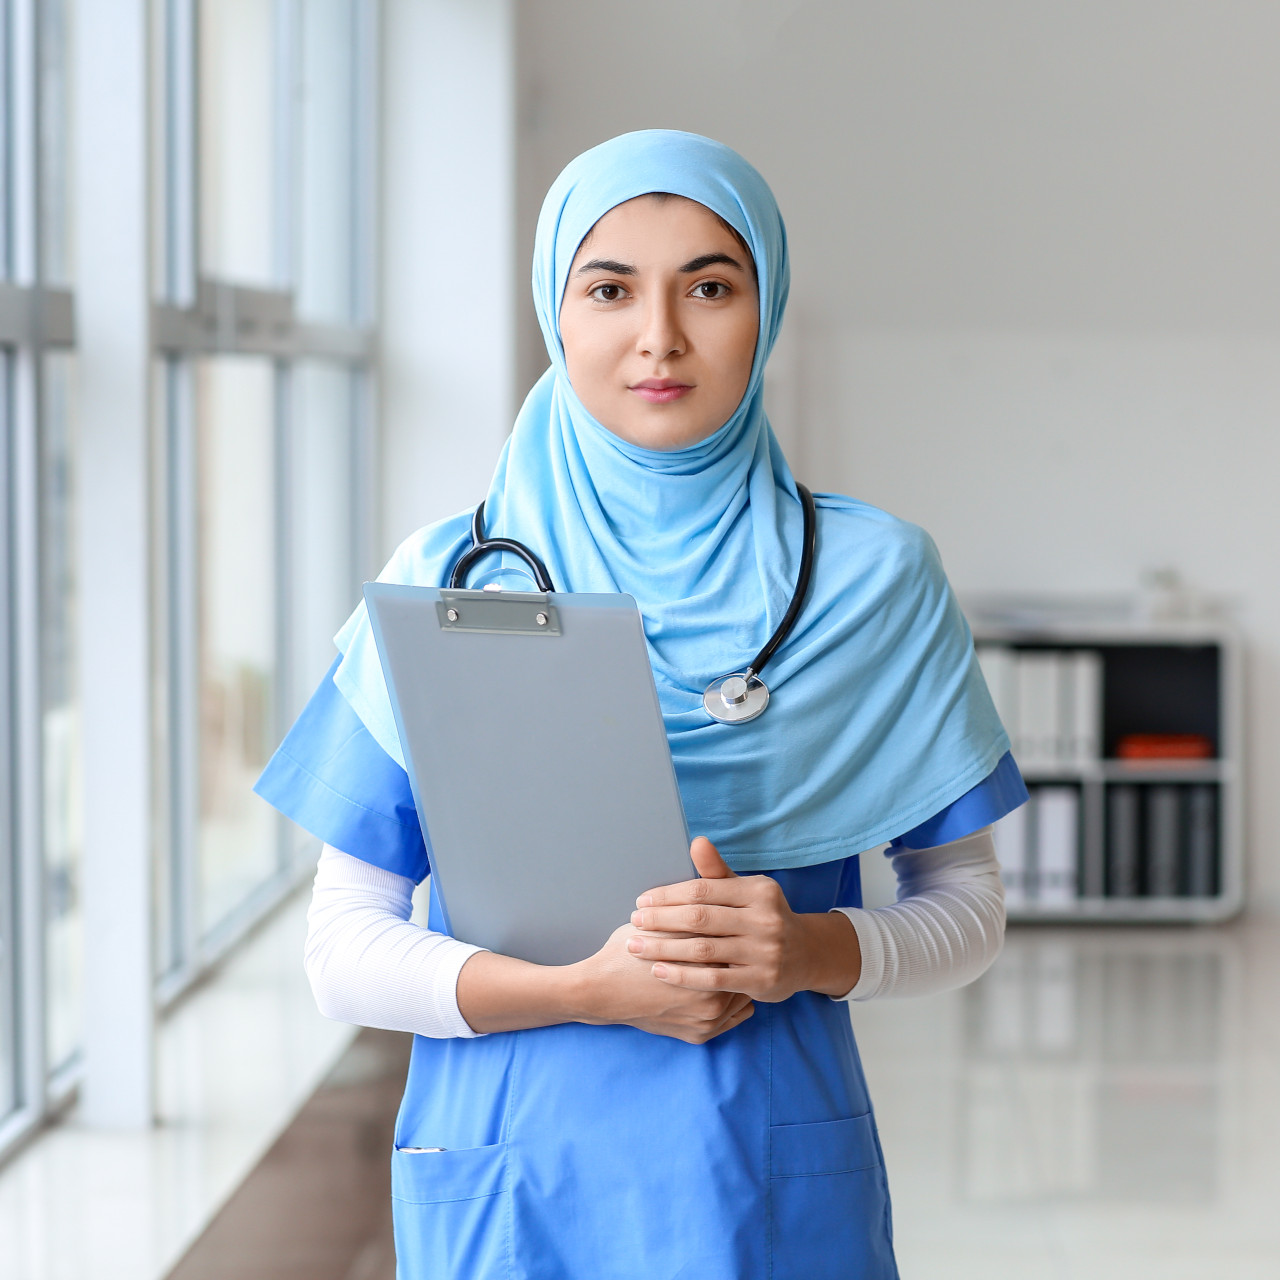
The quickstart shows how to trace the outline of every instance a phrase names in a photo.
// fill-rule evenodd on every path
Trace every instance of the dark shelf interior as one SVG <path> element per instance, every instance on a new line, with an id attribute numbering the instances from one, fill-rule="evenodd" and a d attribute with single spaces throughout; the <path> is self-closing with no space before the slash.
<path id="1" fill-rule="evenodd" d="M 1214 756 L 1220 755 L 1221 732 L 1220 715 L 1220 649 L 1215 645 L 1112 645 L 1098 647 L 1103 657 L 1103 735 L 1104 755 L 1114 757 L 1118 741 L 1126 734 L 1199 733 L 1214 743 Z"/>

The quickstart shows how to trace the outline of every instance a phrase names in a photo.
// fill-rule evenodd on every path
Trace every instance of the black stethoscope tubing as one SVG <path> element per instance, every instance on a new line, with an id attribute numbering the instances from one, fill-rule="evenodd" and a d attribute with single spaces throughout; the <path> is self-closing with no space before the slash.
<path id="1" fill-rule="evenodd" d="M 703 702 L 710 715 L 729 723 L 742 722 L 759 715 L 767 705 L 769 694 L 760 677 L 761 672 L 792 631 L 806 599 L 816 550 L 816 509 L 812 494 L 806 486 L 797 481 L 796 486 L 803 510 L 803 525 L 801 559 L 795 588 L 787 610 L 771 637 L 743 672 L 721 677 L 709 686 Z M 483 525 L 484 501 L 473 514 L 471 530 L 472 544 L 455 562 L 449 581 L 450 589 L 462 589 L 468 571 L 481 557 L 492 552 L 509 552 L 521 558 L 529 568 L 539 591 L 550 593 L 556 590 L 545 564 L 529 547 L 512 538 L 485 538 Z M 724 708 L 713 695 L 732 681 L 741 681 L 740 696 L 731 697 L 721 692 Z M 742 710 L 734 712 L 735 703 L 741 705 Z"/>

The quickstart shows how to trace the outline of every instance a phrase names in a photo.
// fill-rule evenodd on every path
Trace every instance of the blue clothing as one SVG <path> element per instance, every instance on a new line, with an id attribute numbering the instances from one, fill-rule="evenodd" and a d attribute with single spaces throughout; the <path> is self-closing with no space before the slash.
<path id="1" fill-rule="evenodd" d="M 337 659 L 267 766 L 254 788 L 263 798 L 327 844 L 420 883 L 429 873 L 427 851 L 406 772 L 380 747 L 332 681 Z M 1006 753 L 992 773 L 928 820 L 892 839 L 888 854 L 903 848 L 923 848 L 957 839 L 994 822 L 1026 801 L 1026 789 L 1012 755 Z M 858 859 L 854 856 L 837 860 L 850 878 L 857 879 Z M 842 898 L 832 905 L 858 905 Z"/>
<path id="2" fill-rule="evenodd" d="M 710 680 L 744 668 L 773 633 L 791 598 L 800 562 L 803 517 L 794 479 L 769 425 L 763 403 L 764 365 L 781 323 L 788 287 L 786 239 L 779 211 L 761 176 L 730 149 L 691 134 L 648 130 L 614 139 L 573 160 L 546 196 L 535 243 L 534 298 L 552 365 L 529 394 L 499 460 L 484 506 L 487 533 L 521 540 L 542 557 L 560 591 L 630 593 L 641 610 L 656 686 L 690 830 L 709 834 L 737 872 L 809 865 L 860 852 L 925 822 L 989 775 L 1009 748 L 974 657 L 970 633 L 946 580 L 935 546 L 923 530 L 849 497 L 818 493 L 815 569 L 804 609 L 764 674 L 772 695 L 767 713 L 748 724 L 717 724 L 702 705 Z M 654 190 L 702 202 L 737 230 L 751 249 L 758 279 L 759 326 L 754 365 L 741 403 L 721 429 L 689 448 L 656 452 L 625 442 L 587 412 L 568 381 L 558 319 L 572 260 L 584 235 L 614 205 Z M 334 680 L 379 745 L 404 762 L 368 616 L 361 604 L 335 639 L 343 657 Z M 380 576 L 387 581 L 438 587 L 469 540 L 468 511 L 421 530 L 404 542 Z"/>
<path id="3" fill-rule="evenodd" d="M 800 558 L 802 516 L 795 483 L 763 410 L 763 369 L 786 307 L 788 268 L 784 224 L 764 180 L 734 151 L 696 135 L 653 130 L 619 137 L 571 161 L 543 203 L 534 251 L 534 298 L 552 366 L 526 398 L 485 500 L 487 532 L 523 541 L 542 557 L 561 591 L 631 593 L 639 607 L 689 828 L 711 837 L 734 869 L 773 874 L 798 912 L 859 903 L 856 852 L 938 822 L 947 831 L 996 810 L 1013 789 L 1009 748 L 973 654 L 971 638 L 927 534 L 862 502 L 820 494 L 814 575 L 802 615 L 765 672 L 773 697 L 762 718 L 733 726 L 712 721 L 701 704 L 709 680 L 742 669 L 774 630 L 792 595 Z M 883 1159 L 846 1007 L 823 996 L 802 991 L 700 1047 L 618 1025 L 571 1024 L 464 1039 L 416 1039 L 393 1154 L 394 1220 L 399 1280 L 591 1280 L 635 1276 L 708 1280 L 896 1278 Z M 587 413 L 569 382 L 557 321 L 571 263 L 585 235 L 613 206 L 651 191 L 684 196 L 714 211 L 745 239 L 758 278 L 759 326 L 754 364 L 742 402 L 720 430 L 691 447 L 659 453 L 626 443 Z M 429 867 L 429 843 L 415 833 L 399 738 L 364 606 L 335 638 L 342 658 L 258 784 L 266 797 L 343 851 L 420 880 Z M 469 540 L 469 512 L 419 531 L 400 547 L 382 578 L 439 587 Z"/>

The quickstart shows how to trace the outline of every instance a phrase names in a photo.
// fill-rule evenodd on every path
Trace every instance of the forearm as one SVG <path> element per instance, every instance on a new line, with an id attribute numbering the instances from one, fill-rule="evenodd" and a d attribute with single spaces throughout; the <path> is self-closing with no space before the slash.
<path id="1" fill-rule="evenodd" d="M 894 905 L 870 910 L 846 908 L 839 911 L 850 920 L 859 939 L 863 965 L 858 980 L 841 998 L 860 1001 L 875 998 L 926 995 L 954 988 L 975 980 L 994 960 L 1002 946 L 1005 920 L 1003 892 L 990 827 L 950 844 L 927 850 L 903 850 L 892 859 L 899 881 L 899 899 Z"/>
<path id="2" fill-rule="evenodd" d="M 575 1021 L 595 1021 L 589 1016 L 586 986 L 578 966 L 542 966 L 491 952 L 478 952 L 467 960 L 457 977 L 457 1003 L 459 1012 L 473 1030 L 480 1033 L 520 1030 Z"/>

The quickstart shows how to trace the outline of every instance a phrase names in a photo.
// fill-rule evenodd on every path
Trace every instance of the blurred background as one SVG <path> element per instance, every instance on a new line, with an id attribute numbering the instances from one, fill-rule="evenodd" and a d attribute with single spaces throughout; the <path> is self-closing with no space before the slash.
<path id="1" fill-rule="evenodd" d="M 815 488 L 850 493 L 927 527 L 998 671 L 1032 654 L 1098 663 L 1095 741 L 1027 768 L 1037 787 L 1071 798 L 1069 893 L 1033 887 L 1054 831 L 1003 847 L 1024 891 L 1003 957 L 978 985 L 940 998 L 852 1009 L 885 1139 L 904 1277 L 1270 1277 L 1280 1273 L 1280 1006 L 1273 989 L 1280 953 L 1280 502 L 1280 5 L 1254 0 L 643 0 L 0 0 L 0 1182 L 0 1274 L 9 1277 L 380 1276 L 388 1272 L 385 1157 L 405 1046 L 320 1020 L 298 962 L 315 844 L 248 789 L 330 663 L 333 634 L 393 548 L 417 527 L 478 501 L 521 398 L 546 364 L 527 289 L 534 222 L 546 186 L 578 151 L 626 129 L 670 126 L 709 134 L 739 149 L 772 183 L 788 226 L 794 278 L 787 323 L 769 370 L 770 415 L 797 474 Z M 1196 792 L 1211 807 L 1205 875 L 1155 882 L 1160 805 L 1177 805 L 1180 858 L 1194 862 Z M 1114 875 L 1126 794 L 1141 809 L 1142 869 L 1127 888 Z M 1124 758 L 1143 730 L 1179 739 L 1187 758 Z M 1029 685 L 1017 671 L 1024 764 L 1037 754 Z M 876 854 L 864 859 L 872 900 L 892 898 Z"/>

